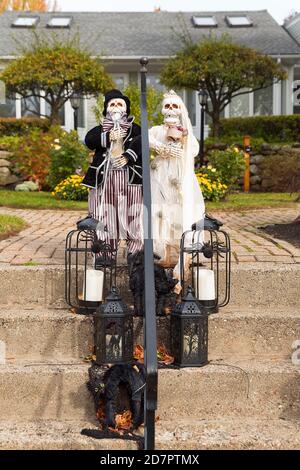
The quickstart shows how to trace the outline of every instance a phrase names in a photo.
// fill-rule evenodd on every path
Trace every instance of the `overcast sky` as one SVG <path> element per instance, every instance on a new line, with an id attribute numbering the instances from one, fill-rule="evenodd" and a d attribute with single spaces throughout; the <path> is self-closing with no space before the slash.
<path id="1" fill-rule="evenodd" d="M 211 11 L 216 10 L 220 11 L 231 10 L 260 10 L 267 9 L 278 22 L 282 24 L 285 17 L 289 15 L 292 10 L 300 12 L 300 5 L 299 0 L 285 0 L 281 2 L 277 2 L 273 0 L 211 0 L 206 2 L 199 0 L 121 0 L 56 0 L 61 11 L 153 11 L 154 7 L 160 6 L 162 10 L 175 11 Z"/>

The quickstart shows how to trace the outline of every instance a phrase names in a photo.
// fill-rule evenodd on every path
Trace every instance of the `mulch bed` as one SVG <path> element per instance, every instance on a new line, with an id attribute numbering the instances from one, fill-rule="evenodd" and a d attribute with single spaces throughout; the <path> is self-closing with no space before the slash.
<path id="1" fill-rule="evenodd" d="M 270 225 L 263 227 L 259 227 L 268 234 L 276 238 L 284 240 L 290 243 L 296 247 L 300 249 L 300 219 L 293 222 L 286 224 L 278 224 Z"/>

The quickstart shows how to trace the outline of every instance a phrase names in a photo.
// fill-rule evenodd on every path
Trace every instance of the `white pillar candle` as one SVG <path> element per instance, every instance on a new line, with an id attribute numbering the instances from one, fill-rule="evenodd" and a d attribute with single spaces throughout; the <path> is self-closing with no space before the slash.
<path id="1" fill-rule="evenodd" d="M 97 302 L 102 301 L 103 293 L 104 273 L 100 270 L 91 269 L 87 269 L 86 274 L 86 281 L 83 286 L 83 300 Z"/>
<path id="2" fill-rule="evenodd" d="M 209 300 L 216 300 L 215 285 L 215 279 L 213 270 L 199 268 L 194 270 L 194 281 L 196 297 L 200 300 L 206 301 Z"/>

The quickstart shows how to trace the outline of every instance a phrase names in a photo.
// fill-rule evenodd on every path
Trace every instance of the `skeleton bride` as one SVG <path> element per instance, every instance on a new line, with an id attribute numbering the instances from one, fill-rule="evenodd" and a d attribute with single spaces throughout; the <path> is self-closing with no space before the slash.
<path id="1" fill-rule="evenodd" d="M 194 172 L 194 158 L 198 155 L 199 147 L 198 140 L 194 137 L 192 127 L 187 110 L 181 98 L 172 90 L 163 96 L 162 113 L 164 117 L 164 124 L 152 127 L 149 132 L 149 144 L 152 151 L 151 172 L 152 208 L 153 232 L 154 251 L 161 257 L 161 262 L 169 265 L 171 252 L 175 253 L 176 258 L 173 276 L 178 279 L 180 270 L 179 261 L 179 247 L 182 233 L 191 229 L 191 225 L 196 221 L 203 220 L 205 209 L 203 197 Z M 187 258 L 184 264 L 188 264 Z"/>

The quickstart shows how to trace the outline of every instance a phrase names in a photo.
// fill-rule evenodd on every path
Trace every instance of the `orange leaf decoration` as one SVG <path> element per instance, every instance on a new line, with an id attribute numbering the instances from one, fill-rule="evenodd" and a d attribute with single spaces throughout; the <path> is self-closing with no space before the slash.
<path id="1" fill-rule="evenodd" d="M 158 347 L 157 352 L 157 357 L 159 362 L 161 362 L 166 365 L 172 364 L 174 361 L 174 357 L 169 354 L 165 346 L 163 345 L 162 345 Z"/>
<path id="2" fill-rule="evenodd" d="M 135 359 L 142 363 L 144 362 L 144 348 L 140 345 L 136 345 L 134 351 L 134 359 Z"/>
<path id="3" fill-rule="evenodd" d="M 116 423 L 117 429 L 121 429 L 126 430 L 130 429 L 132 426 L 132 415 L 131 411 L 127 410 L 121 414 L 117 414 L 116 417 Z"/>

